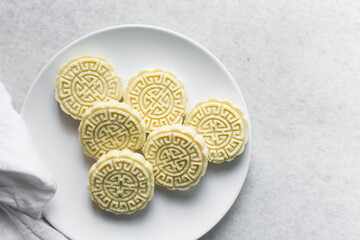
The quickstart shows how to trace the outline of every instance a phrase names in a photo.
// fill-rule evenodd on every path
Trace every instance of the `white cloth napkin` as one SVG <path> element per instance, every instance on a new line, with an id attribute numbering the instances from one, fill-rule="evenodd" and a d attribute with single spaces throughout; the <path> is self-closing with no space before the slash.
<path id="1" fill-rule="evenodd" d="M 39 156 L 35 148 L 23 121 L 17 112 L 13 109 L 10 97 L 7 92 L 2 83 L 0 81 L 0 239 L 35 239 L 54 240 L 67 239 L 45 222 L 41 217 L 42 212 L 45 206 L 55 193 L 56 189 L 56 185 L 49 171 L 45 166 L 45 164 Z"/>

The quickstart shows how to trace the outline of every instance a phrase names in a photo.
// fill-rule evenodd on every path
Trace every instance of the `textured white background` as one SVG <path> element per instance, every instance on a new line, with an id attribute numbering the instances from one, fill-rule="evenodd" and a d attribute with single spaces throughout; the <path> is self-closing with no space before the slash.
<path id="1" fill-rule="evenodd" d="M 313 0 L 299 1 L 280 0 L 268 1 L 257 0 L 223 1 L 212 0 L 202 1 L 46 1 L 26 1 L 0 0 L 0 78 L 12 96 L 15 107 L 19 112 L 31 82 L 49 59 L 68 43 L 89 32 L 112 25 L 137 23 L 155 25 L 175 30 L 195 40 L 207 48 L 219 58 L 233 75 L 244 94 L 252 121 L 253 140 L 252 159 L 247 179 L 240 195 L 231 210 L 217 226 L 202 239 L 264 239 L 268 240 L 291 239 L 359 239 L 360 235 L 360 17 L 360 1 L 317 1 Z"/>

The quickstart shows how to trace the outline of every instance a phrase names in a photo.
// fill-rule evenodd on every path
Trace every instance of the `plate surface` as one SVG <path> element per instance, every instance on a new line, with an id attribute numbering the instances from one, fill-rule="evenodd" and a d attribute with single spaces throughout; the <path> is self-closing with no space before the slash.
<path id="1" fill-rule="evenodd" d="M 186 191 L 172 191 L 156 186 L 154 197 L 146 208 L 131 215 L 119 216 L 100 210 L 90 199 L 86 186 L 89 170 L 94 161 L 84 155 L 78 139 L 77 129 L 79 122 L 62 112 L 54 97 L 54 82 L 59 70 L 68 60 L 87 54 L 104 57 L 113 65 L 126 84 L 128 79 L 144 68 L 159 68 L 172 71 L 184 84 L 189 96 L 190 108 L 200 101 L 215 97 L 228 99 L 239 105 L 250 126 L 249 116 L 241 93 L 234 80 L 222 64 L 207 50 L 193 41 L 177 33 L 160 28 L 140 25 L 126 25 L 104 29 L 87 35 L 71 43 L 50 60 L 34 81 L 24 103 L 21 114 L 27 125 L 39 152 L 53 173 L 58 187 L 57 192 L 44 211 L 44 216 L 59 230 L 72 239 L 113 239 L 121 236 L 121 239 L 192 239 L 199 238 L 219 222 L 235 201 L 244 183 L 250 160 L 251 132 L 249 134 L 249 141 L 243 154 L 231 162 L 218 165 L 210 163 L 207 171 L 198 184 Z"/>

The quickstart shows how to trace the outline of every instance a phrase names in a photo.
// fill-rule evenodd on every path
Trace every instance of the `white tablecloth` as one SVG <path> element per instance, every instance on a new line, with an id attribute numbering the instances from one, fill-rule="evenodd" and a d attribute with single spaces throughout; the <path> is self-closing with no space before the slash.
<path id="1" fill-rule="evenodd" d="M 28 239 L 33 240 L 42 239 L 47 240 L 51 239 L 60 240 L 65 238 L 42 219 L 41 214 L 45 206 L 55 193 L 56 189 L 56 185 L 52 178 L 51 174 L 38 154 L 34 146 L 24 123 L 20 116 L 12 107 L 10 97 L 0 81 L 0 239 Z"/>

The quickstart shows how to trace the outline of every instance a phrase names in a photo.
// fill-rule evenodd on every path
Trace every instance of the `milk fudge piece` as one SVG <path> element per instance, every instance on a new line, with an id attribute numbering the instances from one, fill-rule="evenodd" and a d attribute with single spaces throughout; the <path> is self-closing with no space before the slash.
<path id="1" fill-rule="evenodd" d="M 129 150 L 112 150 L 100 158 L 91 168 L 89 173 L 88 188 L 92 200 L 98 204 L 101 209 L 117 214 L 130 214 L 145 207 L 148 201 L 152 200 L 154 189 L 154 177 L 152 171 L 152 167 L 150 163 L 146 161 L 142 155 L 133 152 Z"/>
<path id="2" fill-rule="evenodd" d="M 188 114 L 185 120 L 184 125 L 192 127 L 199 134 L 204 138 L 207 149 L 207 154 L 210 161 L 216 163 L 221 163 L 225 161 L 232 161 L 235 157 L 243 152 L 248 139 L 248 130 L 247 121 L 242 116 L 240 109 L 229 101 L 216 99 L 212 99 L 198 103 Z"/>
<path id="3" fill-rule="evenodd" d="M 201 176 L 205 173 L 207 166 L 207 160 L 205 152 L 205 147 L 203 138 L 190 128 L 178 124 L 171 126 L 167 126 L 159 128 L 151 132 L 143 148 L 145 159 L 151 163 L 153 167 L 153 171 L 156 183 L 171 190 L 185 190 L 199 182 Z"/>
<path id="4" fill-rule="evenodd" d="M 80 123 L 78 130 L 80 143 L 84 148 L 84 153 L 98 160 L 103 155 L 112 150 L 120 150 L 124 149 L 137 150 L 143 146 L 146 138 L 145 133 L 146 133 L 144 124 L 139 113 L 127 104 L 112 100 L 107 102 L 98 102 L 94 104 L 94 106 L 88 109 Z"/>
<path id="5" fill-rule="evenodd" d="M 172 125 L 178 123 L 182 123 L 183 118 L 186 113 L 188 105 L 188 96 L 181 81 L 176 78 L 174 74 L 158 69 L 152 71 L 146 70 L 141 71 L 138 75 L 131 78 L 127 86 L 124 91 L 124 101 L 130 105 L 130 106 L 139 111 L 146 126 L 146 130 L 150 132 L 159 127 Z"/>
<path id="6" fill-rule="evenodd" d="M 92 107 L 95 102 L 100 101 L 104 101 L 112 99 L 118 101 L 122 98 L 122 80 L 111 65 L 103 58 L 86 55 L 79 58 L 75 58 L 62 67 L 55 81 L 55 98 L 60 104 L 60 106 L 64 112 L 70 115 L 75 119 L 81 120 L 84 114 L 88 108 Z"/>

